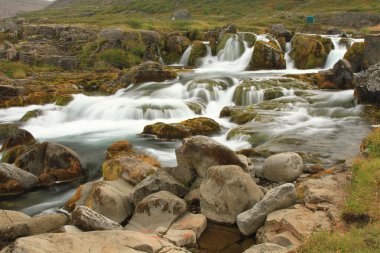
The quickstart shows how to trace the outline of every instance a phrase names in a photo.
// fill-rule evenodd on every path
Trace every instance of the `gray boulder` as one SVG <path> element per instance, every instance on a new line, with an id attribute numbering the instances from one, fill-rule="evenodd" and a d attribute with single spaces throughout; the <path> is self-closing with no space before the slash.
<path id="1" fill-rule="evenodd" d="M 268 243 L 264 243 L 262 244 L 254 245 L 242 253 L 284 253 L 289 252 L 286 248 L 276 244 Z"/>
<path id="2" fill-rule="evenodd" d="M 285 37 L 286 41 L 286 42 L 290 42 L 293 36 L 293 33 L 287 29 L 286 28 L 283 24 L 274 24 L 269 27 L 268 32 L 273 34 L 277 37 Z"/>
<path id="3" fill-rule="evenodd" d="M 272 189 L 266 194 L 262 200 L 255 205 L 251 209 L 239 214 L 237 217 L 237 224 L 240 230 L 243 234 L 248 235 L 255 233 L 265 222 L 267 215 L 273 211 L 290 207 L 296 203 L 296 194 L 294 184 L 288 183 Z"/>
<path id="4" fill-rule="evenodd" d="M 350 62 L 348 60 L 342 59 L 337 62 L 334 66 L 332 72 L 333 70 L 333 74 L 334 80 L 333 78 L 334 83 L 336 83 L 338 88 L 343 89 L 352 89 L 354 85 L 354 76 Z"/>
<path id="5" fill-rule="evenodd" d="M 4 163 L 0 163 L 0 196 L 21 194 L 30 190 L 36 186 L 38 182 L 38 178 L 34 175 L 19 168 L 13 165 Z"/>
<path id="6" fill-rule="evenodd" d="M 367 103 L 380 104 L 380 63 L 376 64 L 377 65 L 372 66 L 364 72 L 362 72 L 357 75 L 355 80 L 356 84 L 355 93 L 358 97 L 359 102 L 362 103 Z"/>
<path id="7" fill-rule="evenodd" d="M 236 223 L 236 216 L 244 211 L 249 209 L 262 199 L 263 194 L 259 188 L 248 173 L 244 172 L 239 166 L 233 165 L 227 165 L 225 166 L 216 166 L 209 168 L 207 175 L 202 182 L 200 189 L 200 201 L 201 213 L 205 215 L 207 218 L 220 223 L 232 224 Z"/>
<path id="8" fill-rule="evenodd" d="M 191 18 L 191 14 L 188 10 L 182 9 L 175 11 L 172 18 L 174 20 L 190 20 Z"/>
<path id="9" fill-rule="evenodd" d="M 124 40 L 126 37 L 124 30 L 121 28 L 115 27 L 111 27 L 113 28 L 106 28 L 101 30 L 98 35 L 100 39 L 108 41 L 113 42 L 120 40 Z"/>
<path id="10" fill-rule="evenodd" d="M 249 172 L 246 164 L 240 160 L 233 150 L 219 143 L 211 138 L 203 136 L 195 136 L 184 139 L 180 148 L 176 149 L 176 155 L 178 166 L 193 169 L 196 171 L 197 175 L 201 177 L 205 177 L 208 169 L 213 166 L 222 165 L 237 165 L 241 167 L 244 171 Z"/>
<path id="11" fill-rule="evenodd" d="M 380 34 L 373 34 L 369 35 L 366 35 L 365 38 L 365 43 L 364 58 L 368 67 L 377 64 L 379 61 L 380 63 Z"/>
<path id="12" fill-rule="evenodd" d="M 73 212 L 71 217 L 73 225 L 85 231 L 108 230 L 119 230 L 123 229 L 121 225 L 106 217 L 98 213 L 87 207 L 83 206 L 79 206 Z"/>
<path id="13" fill-rule="evenodd" d="M 181 199 L 169 192 L 165 191 L 161 191 L 148 196 L 145 198 L 137 205 L 134 213 L 129 223 L 125 228 L 127 230 L 137 231 L 149 234 L 153 234 L 168 230 L 175 220 L 185 213 L 187 212 L 187 206 L 185 201 Z"/>
<path id="14" fill-rule="evenodd" d="M 187 194 L 189 190 L 185 186 L 170 175 L 163 169 L 158 169 L 155 174 L 151 176 L 146 178 L 138 184 L 135 187 L 133 191 L 130 196 L 132 201 L 135 206 L 142 200 L 146 197 L 154 193 L 161 191 L 166 191 L 171 193 L 177 196 L 182 197 Z"/>
<path id="15" fill-rule="evenodd" d="M 262 176 L 266 179 L 270 181 L 277 182 L 292 182 L 298 178 L 302 174 L 303 168 L 303 162 L 301 157 L 296 153 L 290 152 L 282 153 L 270 156 L 264 161 L 264 165 L 262 171 Z"/>

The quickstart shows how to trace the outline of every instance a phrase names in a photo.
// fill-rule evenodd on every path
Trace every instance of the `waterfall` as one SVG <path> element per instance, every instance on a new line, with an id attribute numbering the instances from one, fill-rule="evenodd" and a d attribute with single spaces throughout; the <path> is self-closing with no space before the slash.
<path id="1" fill-rule="evenodd" d="M 341 38 L 340 36 L 328 36 L 332 41 L 334 45 L 334 49 L 332 50 L 331 51 L 328 56 L 325 64 L 324 69 L 329 69 L 333 68 L 336 63 L 340 60 L 343 59 L 344 56 L 347 51 L 347 49 L 345 45 L 342 45 L 338 42 L 342 39 Z"/>
<path id="2" fill-rule="evenodd" d="M 293 59 L 290 56 L 290 52 L 292 51 L 292 47 L 291 42 L 287 42 L 286 45 L 285 59 L 286 61 L 286 68 L 287 70 L 291 70 L 296 69 L 295 67 L 295 63 Z"/>
<path id="3" fill-rule="evenodd" d="M 179 64 L 184 66 L 188 65 L 189 58 L 192 50 L 192 45 L 190 45 L 185 51 L 182 56 L 179 62 Z"/>
<path id="4" fill-rule="evenodd" d="M 218 60 L 221 61 L 234 61 L 238 59 L 242 54 L 242 48 L 243 50 L 246 48 L 242 47 L 242 40 L 236 35 L 232 35 L 227 41 L 225 46 L 218 54 Z"/>

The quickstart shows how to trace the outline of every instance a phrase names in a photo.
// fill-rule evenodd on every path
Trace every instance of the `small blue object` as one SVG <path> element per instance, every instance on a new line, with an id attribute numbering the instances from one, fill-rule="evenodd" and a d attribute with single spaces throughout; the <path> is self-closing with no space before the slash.
<path id="1" fill-rule="evenodd" d="M 306 20 L 307 24 L 314 24 L 315 22 L 315 17 L 313 16 L 307 16 Z"/>

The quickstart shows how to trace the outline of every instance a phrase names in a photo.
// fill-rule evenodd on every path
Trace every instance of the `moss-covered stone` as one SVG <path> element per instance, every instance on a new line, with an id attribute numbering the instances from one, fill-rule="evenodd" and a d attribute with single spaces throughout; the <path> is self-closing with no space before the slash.
<path id="1" fill-rule="evenodd" d="M 202 104 L 195 102 L 186 102 L 186 104 L 189 108 L 190 109 L 196 114 L 201 115 L 203 112 L 205 108 L 204 107 Z"/>
<path id="2" fill-rule="evenodd" d="M 143 132 L 143 134 L 154 135 L 158 138 L 165 139 L 181 139 L 192 136 L 191 130 L 181 124 L 174 123 L 170 124 L 162 123 L 163 122 L 159 122 L 154 124 L 145 126 Z"/>
<path id="3" fill-rule="evenodd" d="M 220 117 L 231 117 L 230 121 L 240 125 L 246 124 L 246 123 L 250 122 L 256 118 L 258 114 L 257 113 L 253 107 L 248 106 L 244 107 L 236 106 L 231 106 L 229 107 L 224 107 L 220 113 Z"/>
<path id="4" fill-rule="evenodd" d="M 319 39 L 314 36 L 296 35 L 292 41 L 292 51 L 290 52 L 290 56 L 294 61 L 297 68 L 301 69 L 305 69 L 322 68 L 325 64 L 328 54 L 328 50 L 326 51 L 324 44 L 325 42 L 327 49 L 331 50 L 328 41 L 323 39 Z"/>
<path id="5" fill-rule="evenodd" d="M 264 91 L 264 100 L 271 100 L 284 96 L 283 90 L 280 88 L 270 88 L 272 89 L 268 89 Z"/>
<path id="6" fill-rule="evenodd" d="M 18 145 L 16 146 L 11 148 L 7 150 L 2 153 L 1 161 L 2 163 L 6 163 L 13 164 L 18 156 L 22 154 L 27 150 L 28 146 L 26 145 Z"/>
<path id="7" fill-rule="evenodd" d="M 42 113 L 42 111 L 40 110 L 31 110 L 33 111 L 29 111 L 23 115 L 23 117 L 19 120 L 22 122 L 26 122 L 33 118 L 35 118 L 39 117 Z"/>
<path id="8" fill-rule="evenodd" d="M 221 130 L 220 125 L 214 120 L 209 118 L 203 117 L 200 117 L 196 118 L 190 119 L 180 122 L 180 124 L 188 128 L 193 135 L 207 135 L 219 133 Z"/>
<path id="9" fill-rule="evenodd" d="M 73 99 L 74 98 L 70 95 L 59 95 L 61 96 L 57 96 L 55 103 L 56 105 L 61 106 L 65 106 L 69 104 Z"/>
<path id="10" fill-rule="evenodd" d="M 348 60 L 350 62 L 352 69 L 354 73 L 361 72 L 359 71 L 365 70 L 364 55 L 365 47 L 365 43 L 363 42 L 355 42 L 348 50 L 344 56 L 344 59 Z"/>
<path id="11" fill-rule="evenodd" d="M 192 48 L 189 59 L 189 66 L 198 66 L 199 64 L 199 60 L 207 55 L 207 48 L 205 44 L 201 41 L 194 41 L 192 45 Z"/>
<path id="12" fill-rule="evenodd" d="M 251 60 L 249 65 L 248 70 L 254 70 L 277 69 L 286 69 L 286 62 L 284 57 L 284 53 L 278 48 L 277 42 L 273 45 L 267 42 L 261 41 L 257 41 L 255 46 Z M 276 47 L 273 46 L 277 45 Z"/>
<path id="13" fill-rule="evenodd" d="M 255 44 L 257 40 L 257 36 L 253 33 L 247 32 L 243 33 L 240 33 L 240 34 L 245 42 L 246 42 L 248 47 L 251 47 L 255 45 L 253 44 Z"/>
<path id="14" fill-rule="evenodd" d="M 0 139 L 3 139 L 8 137 L 16 133 L 19 129 L 17 125 L 15 124 L 0 124 Z"/>

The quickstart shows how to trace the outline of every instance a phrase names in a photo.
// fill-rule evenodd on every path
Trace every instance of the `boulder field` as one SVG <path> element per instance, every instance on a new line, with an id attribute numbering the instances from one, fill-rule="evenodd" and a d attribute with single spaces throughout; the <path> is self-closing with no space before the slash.
<path id="1" fill-rule="evenodd" d="M 64 207 L 68 212 L 45 214 L 30 217 L 19 212 L 0 210 L 0 244 L 3 248 L 1 252 L 52 252 L 57 249 L 61 252 L 80 252 L 97 250 L 106 247 L 110 250 L 133 252 L 192 252 L 198 248 L 202 252 L 230 252 L 274 252 L 290 252 L 296 248 L 315 231 L 330 230 L 339 222 L 338 208 L 344 201 L 345 194 L 341 187 L 349 182 L 351 176 L 344 165 L 335 167 L 324 173 L 324 169 L 318 171 L 305 169 L 301 157 L 295 153 L 280 153 L 267 158 L 259 175 L 255 175 L 255 165 L 246 157 L 238 154 L 207 136 L 191 136 L 183 140 L 182 146 L 176 150 L 177 166 L 172 168 L 162 167 L 158 161 L 148 155 L 134 149 L 132 143 L 124 140 L 113 143 L 107 150 L 103 168 L 103 179 L 81 185 Z M 35 168 L 6 164 L 0 164 L 0 190 L 15 184 L 14 193 L 19 194 L 42 183 L 34 169 L 27 170 L 22 168 Z M 29 144 L 28 150 L 34 151 L 37 144 Z M 68 152 L 69 157 L 75 157 L 72 152 Z M 54 173 L 54 168 L 45 169 Z M 318 174 L 309 175 L 309 170 Z M 217 242 L 226 237 L 223 243 Z M 44 159 L 50 159 L 48 154 Z"/>

